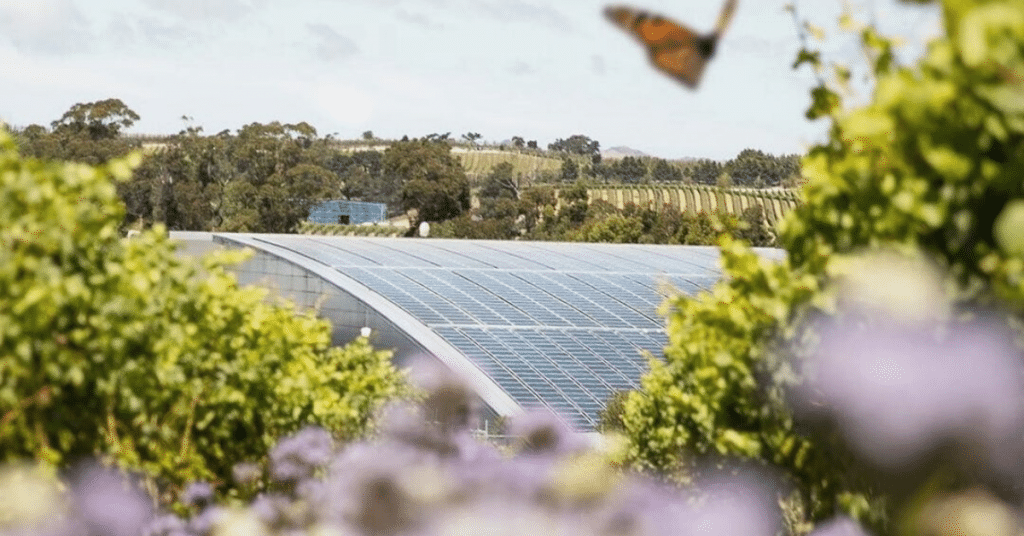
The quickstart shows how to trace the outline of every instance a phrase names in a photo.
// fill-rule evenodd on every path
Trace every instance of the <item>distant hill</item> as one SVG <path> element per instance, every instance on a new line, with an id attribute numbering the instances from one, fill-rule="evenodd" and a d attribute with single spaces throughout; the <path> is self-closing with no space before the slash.
<path id="1" fill-rule="evenodd" d="M 624 146 L 619 146 L 613 147 L 601 151 L 602 158 L 613 159 L 619 159 L 627 156 L 638 157 L 651 156 L 641 151 Z"/>

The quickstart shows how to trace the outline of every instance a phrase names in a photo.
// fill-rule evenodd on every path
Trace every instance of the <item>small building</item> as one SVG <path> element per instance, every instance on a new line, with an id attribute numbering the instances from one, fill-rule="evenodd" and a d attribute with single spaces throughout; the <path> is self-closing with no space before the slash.
<path id="1" fill-rule="evenodd" d="M 382 203 L 364 202 L 345 200 L 329 200 L 321 202 L 310 209 L 308 220 L 315 223 L 330 224 L 350 224 L 355 225 L 367 223 L 384 223 L 387 219 L 387 205 Z"/>

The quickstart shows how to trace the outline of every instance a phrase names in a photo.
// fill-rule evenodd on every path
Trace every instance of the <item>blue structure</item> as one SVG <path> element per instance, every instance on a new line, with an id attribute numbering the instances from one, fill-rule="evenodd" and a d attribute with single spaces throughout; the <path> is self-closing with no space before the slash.
<path id="1" fill-rule="evenodd" d="M 355 225 L 365 223 L 384 222 L 387 218 L 387 205 L 382 203 L 363 202 L 344 200 L 328 200 L 320 203 L 311 208 L 308 220 L 315 223 L 334 224 L 351 224 Z"/>

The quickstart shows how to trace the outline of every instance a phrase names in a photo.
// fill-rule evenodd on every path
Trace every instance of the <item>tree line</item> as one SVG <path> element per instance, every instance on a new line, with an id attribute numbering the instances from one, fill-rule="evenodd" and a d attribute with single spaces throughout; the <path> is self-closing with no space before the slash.
<path id="1" fill-rule="evenodd" d="M 624 211 L 598 205 L 587 207 L 585 184 L 591 181 L 634 183 L 644 181 L 719 181 L 727 168 L 741 185 L 750 177 L 765 184 L 779 184 L 787 161 L 750 149 L 724 165 L 704 160 L 682 168 L 661 159 L 626 158 L 602 162 L 599 142 L 581 134 L 549 144 L 548 150 L 564 157 L 560 174 L 532 181 L 514 172 L 511 163 L 498 164 L 481 181 L 476 193 L 481 207 L 471 211 L 471 183 L 460 161 L 451 154 L 451 133 L 434 133 L 418 139 L 401 138 L 382 152 L 373 150 L 339 151 L 332 136 L 320 136 L 311 124 L 251 123 L 239 128 L 206 135 L 201 127 L 193 126 L 143 147 L 140 140 L 123 134 L 140 116 L 119 99 L 76 104 L 47 128 L 36 124 L 14 132 L 24 154 L 34 157 L 99 164 L 142 147 L 145 157 L 130 179 L 116 186 L 126 208 L 125 227 L 143 228 L 158 222 L 173 230 L 292 233 L 316 203 L 330 198 L 386 203 L 392 216 L 408 214 L 412 228 L 422 221 L 448 222 L 436 228 L 442 236 L 713 244 L 715 224 L 710 215 L 679 215 L 659 207 L 634 207 Z M 717 224 L 721 230 L 751 238 L 757 246 L 771 242 L 759 215 L 752 212 L 739 219 L 722 215 Z M 475 145 L 481 134 L 469 131 L 462 138 Z M 514 146 L 537 147 L 515 136 Z M 375 139 L 371 130 L 362 134 L 365 140 Z M 576 163 L 583 155 L 590 159 L 582 165 Z"/>

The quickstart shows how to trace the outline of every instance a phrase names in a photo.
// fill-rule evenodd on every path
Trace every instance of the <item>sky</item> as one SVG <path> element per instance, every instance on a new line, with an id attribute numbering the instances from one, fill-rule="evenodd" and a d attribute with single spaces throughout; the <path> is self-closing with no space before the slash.
<path id="1" fill-rule="evenodd" d="M 801 153 L 823 138 L 827 125 L 804 118 L 814 78 L 809 68 L 790 69 L 800 43 L 792 16 L 782 8 L 789 0 L 742 0 L 696 92 L 651 68 L 639 43 L 601 16 L 606 3 L 598 0 L 87 0 L 0 0 L 0 120 L 12 125 L 49 124 L 75 104 L 117 97 L 142 117 L 129 132 L 171 135 L 191 125 L 211 134 L 255 122 L 310 123 L 322 135 L 357 139 L 366 129 L 385 139 L 449 132 L 455 138 L 472 131 L 495 143 L 518 135 L 542 145 L 579 133 L 599 141 L 603 149 L 624 145 L 658 157 L 730 159 L 747 147 L 775 154 Z M 903 5 L 894 0 L 849 0 L 861 20 L 875 19 L 883 30 L 917 46 L 939 31 L 937 8 Z M 828 30 L 822 49 L 827 59 L 857 65 L 860 57 L 853 41 L 835 37 L 840 0 L 798 0 L 799 15 Z M 645 0 L 636 6 L 670 18 L 701 32 L 712 29 L 722 4 L 720 0 Z"/>

